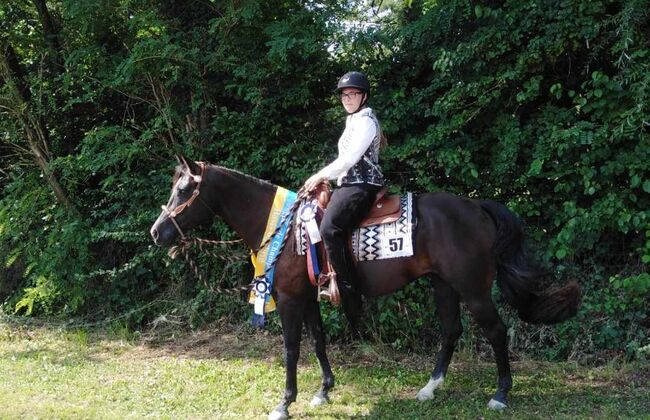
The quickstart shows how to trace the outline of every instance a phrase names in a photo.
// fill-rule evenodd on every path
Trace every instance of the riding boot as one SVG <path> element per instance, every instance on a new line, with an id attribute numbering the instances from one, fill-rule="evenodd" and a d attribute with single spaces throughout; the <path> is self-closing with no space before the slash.
<path id="1" fill-rule="evenodd" d="M 360 294 L 355 289 L 346 295 L 342 294 L 342 306 L 350 327 L 350 331 L 352 338 L 358 340 L 363 338 L 359 329 L 359 322 L 363 309 L 363 302 Z"/>
<path id="2" fill-rule="evenodd" d="M 321 223 L 320 230 L 329 259 L 337 275 L 337 281 L 344 312 L 350 324 L 353 334 L 358 335 L 357 322 L 362 311 L 362 300 L 359 292 L 360 286 L 355 268 L 352 264 L 352 258 L 348 251 L 348 238 L 352 230 L 358 226 L 360 221 L 370 208 L 374 199 L 375 194 L 379 187 L 371 185 L 347 185 L 335 190 L 331 197 L 328 207 Z"/>
<path id="3" fill-rule="evenodd" d="M 360 336 L 357 326 L 362 311 L 362 299 L 359 287 L 359 283 L 349 257 L 344 249 L 339 248 L 334 257 L 330 256 L 330 260 L 336 272 L 336 278 L 344 313 L 350 325 L 353 336 Z"/>

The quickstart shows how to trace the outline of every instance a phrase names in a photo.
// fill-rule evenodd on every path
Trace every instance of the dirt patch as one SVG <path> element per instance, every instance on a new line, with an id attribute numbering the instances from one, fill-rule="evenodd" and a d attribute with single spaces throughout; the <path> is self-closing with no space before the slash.
<path id="1" fill-rule="evenodd" d="M 138 349 L 152 357 L 171 356 L 181 358 L 208 359 L 256 358 L 266 359 L 275 359 L 274 353 L 281 354 L 282 346 L 282 337 L 263 331 L 252 331 L 248 328 L 227 327 L 222 327 L 218 329 L 202 330 L 164 338 L 145 339 Z"/>
<path id="2" fill-rule="evenodd" d="M 625 372 L 621 376 L 616 375 L 614 382 L 617 386 L 622 387 L 626 387 L 630 386 L 643 389 L 648 389 L 650 382 L 650 365 L 643 365 L 636 370 L 629 369 L 625 369 Z"/>

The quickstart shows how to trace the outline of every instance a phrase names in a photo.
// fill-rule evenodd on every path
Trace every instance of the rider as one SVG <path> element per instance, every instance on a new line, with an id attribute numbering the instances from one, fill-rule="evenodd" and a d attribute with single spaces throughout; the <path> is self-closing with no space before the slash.
<path id="1" fill-rule="evenodd" d="M 379 151 L 383 138 L 378 120 L 371 109 L 367 105 L 370 93 L 370 84 L 365 74 L 355 71 L 344 74 L 339 80 L 336 89 L 347 115 L 345 128 L 338 142 L 338 157 L 307 180 L 304 187 L 307 191 L 311 191 L 322 182 L 335 179 L 337 186 L 332 195 L 320 226 L 320 231 L 331 263 L 335 271 L 345 313 L 354 328 L 361 306 L 361 297 L 357 289 L 356 272 L 352 265 L 347 243 L 347 239 L 352 230 L 356 228 L 372 206 L 376 194 L 384 184 L 384 178 L 378 164 Z"/>

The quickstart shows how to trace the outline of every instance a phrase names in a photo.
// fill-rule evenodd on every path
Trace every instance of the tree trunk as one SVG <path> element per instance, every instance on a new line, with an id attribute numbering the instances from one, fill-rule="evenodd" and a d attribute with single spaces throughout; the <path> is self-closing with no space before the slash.
<path id="1" fill-rule="evenodd" d="M 48 56 L 53 72 L 59 74 L 63 69 L 62 48 L 60 32 L 60 27 L 52 16 L 47 7 L 45 0 L 32 0 L 37 9 L 43 32 L 44 41 L 48 51 Z"/>
<path id="2" fill-rule="evenodd" d="M 57 201 L 76 216 L 80 215 L 63 189 L 54 173 L 49 168 L 49 161 L 51 157 L 48 148 L 49 138 L 47 128 L 42 119 L 31 114 L 29 108 L 31 93 L 25 81 L 25 74 L 12 47 L 4 39 L 0 39 L 0 48 L 2 52 L 0 56 L 0 75 L 11 90 L 11 98 L 13 102 L 13 113 L 24 129 L 30 149 L 36 162 L 54 193 Z"/>

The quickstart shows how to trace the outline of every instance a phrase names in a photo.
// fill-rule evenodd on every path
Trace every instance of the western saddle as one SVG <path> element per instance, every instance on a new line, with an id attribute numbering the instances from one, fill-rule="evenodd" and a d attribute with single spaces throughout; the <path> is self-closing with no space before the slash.
<path id="1" fill-rule="evenodd" d="M 358 226 L 363 227 L 380 224 L 388 223 L 396 221 L 400 216 L 400 194 L 388 194 L 388 187 L 382 187 L 377 193 L 371 209 Z M 329 184 L 323 183 L 317 188 L 313 194 L 318 198 L 318 204 L 322 209 L 326 209 L 330 199 L 331 191 Z"/>
<path id="2" fill-rule="evenodd" d="M 396 221 L 401 215 L 400 198 L 399 194 L 387 194 L 387 188 L 383 187 L 377 193 L 371 209 L 358 226 L 363 227 L 392 222 Z M 321 249 L 323 261 L 323 270 L 317 278 L 311 268 L 311 258 L 318 258 L 308 252 L 308 262 L 310 282 L 318 288 L 318 299 L 324 298 L 330 301 L 335 305 L 340 305 L 340 295 L 335 274 L 327 261 L 326 253 Z M 318 206 L 325 211 L 329 202 L 332 192 L 329 183 L 322 183 L 310 194 L 318 200 Z"/>

